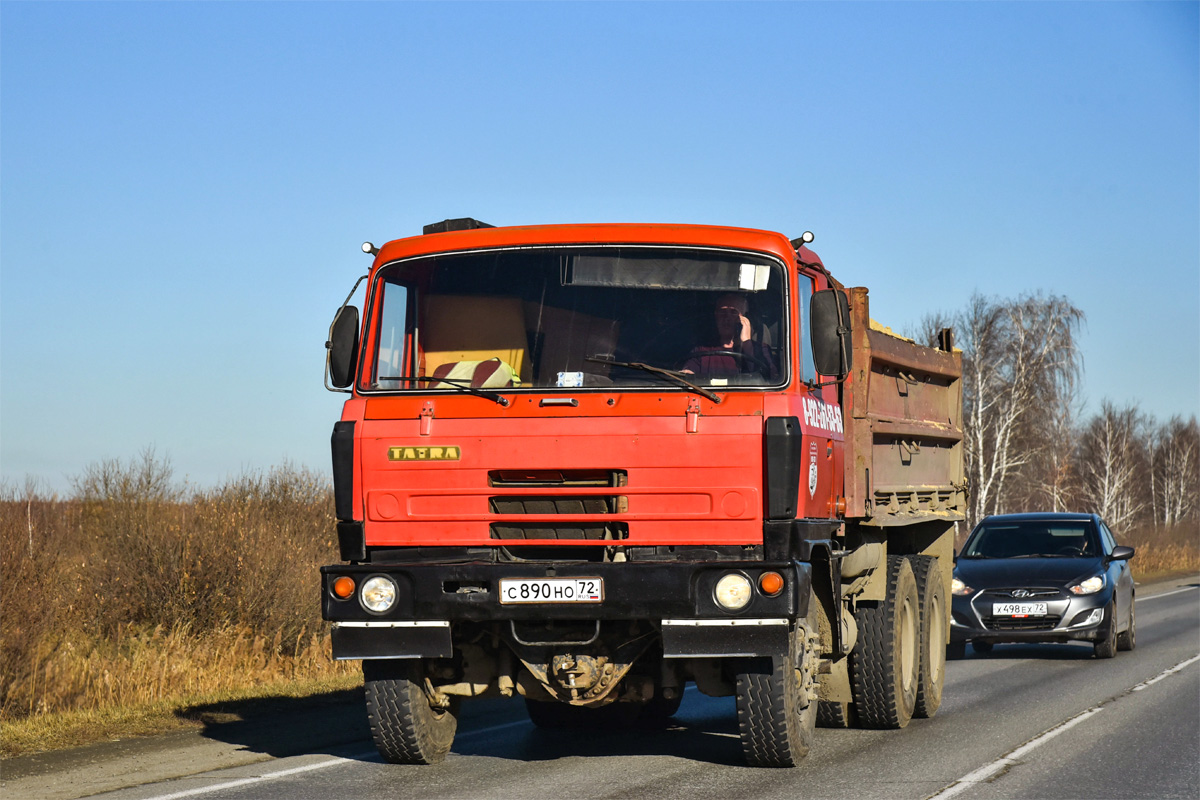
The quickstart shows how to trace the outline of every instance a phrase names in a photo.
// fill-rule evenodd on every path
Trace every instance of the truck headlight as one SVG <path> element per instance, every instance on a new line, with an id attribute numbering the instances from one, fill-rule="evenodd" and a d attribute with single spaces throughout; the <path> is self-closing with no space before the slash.
<path id="1" fill-rule="evenodd" d="M 714 593 L 717 603 L 727 610 L 738 610 L 746 606 L 751 597 L 752 585 L 748 578 L 738 573 L 730 573 L 725 575 L 717 582 Z"/>
<path id="2" fill-rule="evenodd" d="M 1087 579 L 1073 586 L 1069 589 L 1073 594 L 1080 595 L 1094 594 L 1104 588 L 1105 584 L 1104 577 L 1098 575 Z"/>
<path id="3" fill-rule="evenodd" d="M 360 593 L 360 600 L 364 608 L 375 613 L 383 613 L 387 611 L 394 605 L 397 594 L 396 584 L 389 578 L 385 576 L 375 576 L 368 579 L 362 586 Z"/>

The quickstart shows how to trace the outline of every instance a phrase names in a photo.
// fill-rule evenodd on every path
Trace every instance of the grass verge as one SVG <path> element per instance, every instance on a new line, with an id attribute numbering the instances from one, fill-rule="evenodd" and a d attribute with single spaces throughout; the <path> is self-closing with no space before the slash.
<path id="1" fill-rule="evenodd" d="M 127 706 L 50 712 L 6 721 L 0 728 L 0 755 L 6 758 L 132 737 L 161 734 L 184 730 L 199 730 L 209 724 L 239 721 L 247 718 L 248 709 L 255 709 L 257 701 L 277 701 L 284 699 L 319 701 L 329 694 L 354 689 L 362 685 L 361 674 L 355 672 L 314 680 L 281 682 L 239 689 L 231 689 Z"/>

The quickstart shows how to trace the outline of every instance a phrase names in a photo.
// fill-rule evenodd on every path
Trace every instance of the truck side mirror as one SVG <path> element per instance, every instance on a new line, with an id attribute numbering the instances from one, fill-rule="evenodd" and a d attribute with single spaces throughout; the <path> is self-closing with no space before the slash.
<path id="1" fill-rule="evenodd" d="M 825 289 L 813 293 L 810 303 L 810 338 L 815 368 L 823 375 L 835 376 L 840 380 L 848 375 L 852 366 L 851 326 L 848 300 L 844 292 L 836 289 Z"/>
<path id="2" fill-rule="evenodd" d="M 329 337 L 326 343 L 327 353 L 327 368 L 330 381 L 333 386 L 339 388 L 348 387 L 353 381 L 357 359 L 359 328 L 359 316 L 357 306 L 344 305 L 339 309 L 330 327 Z"/>

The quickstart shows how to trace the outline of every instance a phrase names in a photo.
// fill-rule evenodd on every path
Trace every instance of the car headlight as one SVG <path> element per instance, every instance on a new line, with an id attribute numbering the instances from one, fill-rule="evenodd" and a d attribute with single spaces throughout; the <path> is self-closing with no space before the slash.
<path id="1" fill-rule="evenodd" d="M 957 577 L 953 577 L 951 583 L 951 595 L 962 596 L 971 594 L 974 590 L 965 584 Z"/>
<path id="2" fill-rule="evenodd" d="M 737 610 L 746 606 L 750 599 L 752 586 L 748 578 L 738 573 L 730 573 L 725 575 L 717 582 L 714 593 L 716 601 L 724 608 L 730 610 Z"/>
<path id="3" fill-rule="evenodd" d="M 360 599 L 363 606 L 368 610 L 375 613 L 383 613 L 390 609 L 395 602 L 397 594 L 396 584 L 390 578 L 383 576 L 374 576 L 364 583 L 360 592 Z"/>
<path id="4" fill-rule="evenodd" d="M 1071 586 L 1069 590 L 1074 594 L 1079 595 L 1086 595 L 1096 593 L 1105 587 L 1105 577 L 1097 575 L 1087 579 L 1075 585 Z"/>

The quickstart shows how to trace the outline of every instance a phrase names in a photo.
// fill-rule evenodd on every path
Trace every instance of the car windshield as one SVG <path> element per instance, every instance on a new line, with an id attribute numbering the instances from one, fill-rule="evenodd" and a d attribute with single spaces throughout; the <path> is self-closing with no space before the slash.
<path id="1" fill-rule="evenodd" d="M 976 529 L 964 546 L 960 558 L 1094 557 L 1099 553 L 1098 543 L 1090 524 L 1086 522 L 1022 521 L 1013 523 L 985 523 Z"/>
<path id="2" fill-rule="evenodd" d="M 653 388 L 657 390 L 710 392 L 727 388 L 779 385 L 786 379 L 788 337 L 784 273 L 780 261 L 758 254 L 712 250 L 623 246 L 507 249 L 415 258 L 385 266 L 376 282 L 363 390 L 393 392 L 451 390 L 455 387 L 522 389 Z"/>

